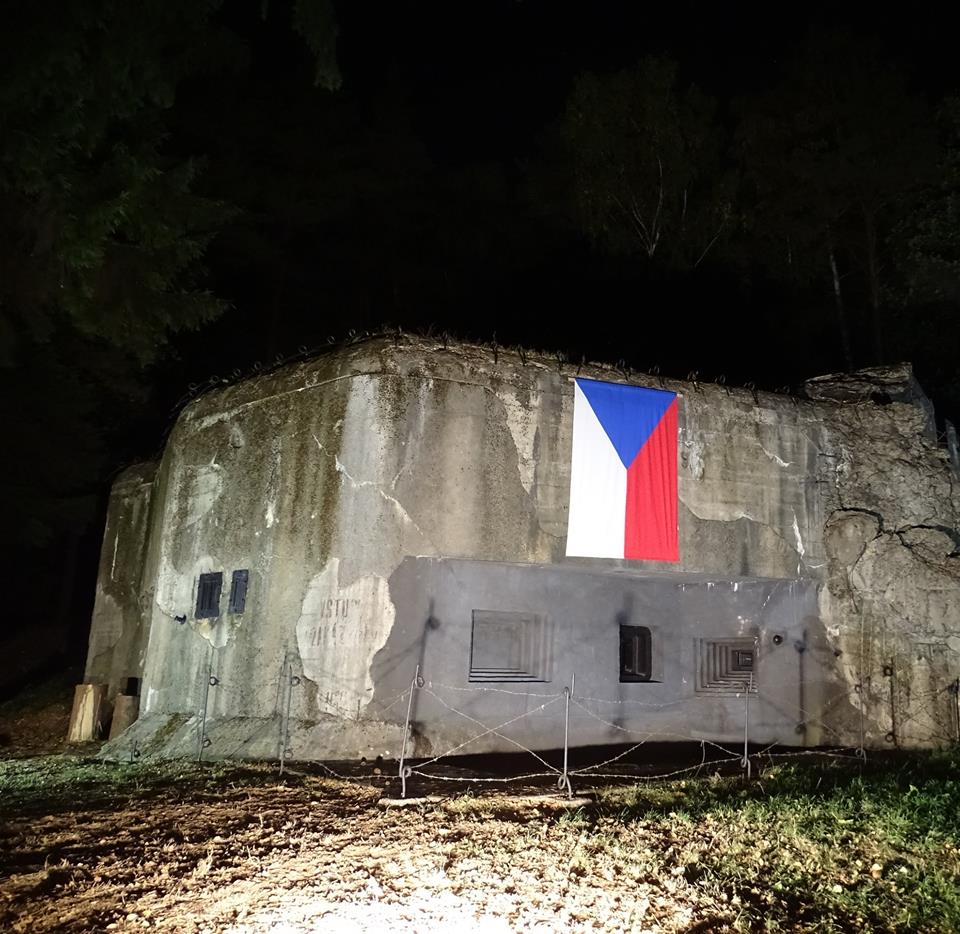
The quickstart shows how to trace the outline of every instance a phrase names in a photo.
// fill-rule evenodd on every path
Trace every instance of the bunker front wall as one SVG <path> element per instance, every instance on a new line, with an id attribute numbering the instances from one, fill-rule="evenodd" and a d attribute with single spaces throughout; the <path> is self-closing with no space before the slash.
<path id="1" fill-rule="evenodd" d="M 375 707 L 386 710 L 408 681 L 410 660 L 420 660 L 425 679 L 415 692 L 410 714 L 419 753 L 434 756 L 463 745 L 466 752 L 502 751 L 503 737 L 477 729 L 477 722 L 510 724 L 503 732 L 523 748 L 560 748 L 566 733 L 572 746 L 634 744 L 643 741 L 743 741 L 745 711 L 752 742 L 823 743 L 827 724 L 802 718 L 801 711 L 830 706 L 834 724 L 856 727 L 853 710 L 810 621 L 816 621 L 817 585 L 808 579 L 715 581 L 694 575 L 641 575 L 545 565 L 511 565 L 455 559 L 407 558 L 390 581 L 398 608 L 397 621 L 386 644 L 374 659 Z M 642 678 L 621 679 L 623 628 L 642 632 L 647 648 Z M 465 683 L 463 659 L 468 659 L 469 683 Z M 563 690 L 572 690 L 569 707 Z"/>
<path id="2" fill-rule="evenodd" d="M 883 405 L 833 401 L 827 385 L 816 402 L 711 385 L 664 382 L 679 395 L 679 565 L 565 557 L 575 368 L 540 357 L 415 341 L 374 340 L 206 395 L 184 410 L 169 440 L 159 472 L 144 567 L 149 632 L 141 715 L 206 714 L 210 721 L 286 717 L 297 723 L 291 752 L 304 758 L 389 753 L 406 710 L 390 698 L 406 688 L 419 663 L 425 682 L 469 692 L 471 716 L 508 714 L 490 682 L 470 680 L 474 611 L 525 613 L 545 618 L 553 641 L 539 693 L 559 693 L 591 645 L 596 648 L 577 681 L 603 703 L 630 701 L 601 718 L 630 730 L 654 728 L 675 737 L 731 737 L 734 718 L 742 724 L 743 684 L 697 699 L 698 640 L 752 640 L 757 650 L 755 722 L 764 740 L 800 743 L 938 745 L 957 731 L 947 686 L 959 671 L 960 622 L 958 615 L 957 503 L 945 454 L 931 441 L 929 412 L 908 400 Z M 645 626 L 656 634 L 652 650 L 660 674 L 646 682 L 620 683 L 613 624 Z M 443 716 L 423 698 L 415 735 L 421 751 L 464 742 L 463 718 Z M 631 739 L 583 713 L 574 741 L 587 744 Z M 201 575 L 222 575 L 215 615 L 198 606 Z M 556 746 L 556 723 L 531 731 L 532 716 L 523 725 L 525 745 Z M 239 611 L 230 596 L 236 571 L 246 572 L 245 596 Z M 617 371 L 583 366 L 582 377 L 622 381 Z M 465 752 L 512 746 L 489 736 Z M 318 739 L 309 725 L 341 724 Z M 421 639 L 429 620 L 443 623 Z M 800 695 L 799 679 L 816 686 Z"/>

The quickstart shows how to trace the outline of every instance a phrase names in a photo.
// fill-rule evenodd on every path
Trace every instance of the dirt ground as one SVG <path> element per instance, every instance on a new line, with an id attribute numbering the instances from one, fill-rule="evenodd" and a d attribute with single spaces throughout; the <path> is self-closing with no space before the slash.
<path id="1" fill-rule="evenodd" d="M 281 783 L 263 769 L 232 770 L 223 776 L 224 786 L 213 790 L 190 768 L 164 785 L 87 804 L 8 817 L 0 834 L 4 868 L 0 889 L 0 929 L 16 932 L 130 930 L 258 932 L 265 931 L 425 931 L 684 930 L 695 921 L 720 923 L 727 914 L 720 905 L 700 904 L 683 896 L 683 880 L 669 874 L 653 879 L 642 858 L 618 859 L 590 847 L 575 818 L 551 804 L 495 795 L 395 808 L 380 807 L 381 788 L 309 776 L 291 776 Z"/>
<path id="2" fill-rule="evenodd" d="M 750 780 L 721 770 L 720 761 L 694 767 L 698 775 L 646 781 L 637 772 L 592 789 L 577 781 L 581 801 L 569 802 L 552 784 L 502 785 L 411 778 L 404 807 L 397 806 L 396 763 L 336 765 L 345 777 L 334 776 L 321 765 L 296 763 L 281 777 L 277 763 L 99 760 L 97 744 L 71 748 L 64 745 L 73 680 L 67 679 L 0 705 L 0 933 L 63 931 L 274 932 L 540 932 L 861 931 L 932 934 L 960 931 L 960 749 L 872 758 L 789 751 L 776 763 L 769 755 Z M 446 779 L 478 777 L 477 768 L 459 760 L 446 767 Z"/>
<path id="3" fill-rule="evenodd" d="M 521 794 L 462 794 L 462 786 L 444 787 L 442 796 L 400 808 L 384 806 L 383 798 L 397 793 L 384 775 L 341 780 L 301 770 L 279 777 L 276 765 L 165 763 L 109 764 L 90 759 L 91 749 L 66 749 L 67 703 L 42 702 L 0 707 L 0 734 L 6 737 L 0 774 L 0 930 L 13 932 L 161 930 L 183 932 L 443 932 L 711 930 L 727 926 L 732 909 L 689 886 L 664 854 L 670 842 L 645 835 L 643 824 L 611 825 L 607 834 L 581 810 L 560 806 L 552 788 L 543 799 Z"/>

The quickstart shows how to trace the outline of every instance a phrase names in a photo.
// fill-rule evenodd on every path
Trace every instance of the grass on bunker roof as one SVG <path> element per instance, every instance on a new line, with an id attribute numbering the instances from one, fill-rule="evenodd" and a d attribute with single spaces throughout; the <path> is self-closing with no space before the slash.
<path id="1" fill-rule="evenodd" d="M 168 930 L 172 931 L 443 930 L 819 930 L 960 931 L 960 810 L 959 755 L 945 752 L 871 761 L 795 759 L 769 766 L 750 782 L 720 775 L 597 787 L 591 804 L 573 809 L 557 808 L 548 800 L 498 790 L 461 794 L 462 784 L 427 788 L 440 799 L 401 809 L 380 807 L 387 780 L 378 777 L 340 781 L 304 765 L 280 779 L 276 764 L 163 762 L 108 763 L 69 754 L 0 761 L 0 929 L 14 931 Z"/>

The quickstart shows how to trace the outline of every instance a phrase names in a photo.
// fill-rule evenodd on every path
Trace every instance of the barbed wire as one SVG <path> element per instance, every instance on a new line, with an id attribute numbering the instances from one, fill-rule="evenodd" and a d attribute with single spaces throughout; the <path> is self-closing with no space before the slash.
<path id="1" fill-rule="evenodd" d="M 530 754 L 547 768 L 555 773 L 559 772 L 538 754 L 512 738 L 500 733 L 502 729 L 543 710 L 560 700 L 561 694 L 556 697 L 543 703 L 534 709 L 526 711 L 502 723 L 498 727 L 485 728 L 483 732 L 461 743 L 444 753 L 420 764 L 421 769 L 464 748 L 477 740 L 489 735 L 494 735 Z M 424 687 L 424 692 L 433 697 L 450 711 L 459 715 L 479 726 L 486 727 L 482 722 L 454 708 L 448 704 L 438 695 Z"/>
<path id="2" fill-rule="evenodd" d="M 701 770 L 707 766 L 721 765 L 741 761 L 740 755 L 724 758 L 677 769 L 669 772 L 647 775 L 640 774 L 610 773 L 592 773 L 584 777 L 608 780 L 618 779 L 639 782 L 662 781 Z M 584 776 L 584 770 L 572 770 L 571 775 Z"/>
<path id="3" fill-rule="evenodd" d="M 375 701 L 371 701 L 371 705 L 378 707 L 381 714 L 383 714 L 389 711 L 399 703 L 408 697 L 410 689 L 408 688 L 398 694 L 388 703 L 384 702 L 381 704 Z"/>
<path id="4" fill-rule="evenodd" d="M 587 697 L 577 695 L 577 701 L 584 702 L 641 708 L 655 710 L 660 710 L 681 704 L 689 702 L 689 698 L 684 697 L 680 697 L 675 700 L 655 703 L 649 702 L 603 698 Z"/>
<path id="5" fill-rule="evenodd" d="M 957 679 L 922 691 L 906 691 L 906 705 L 900 693 L 879 682 L 869 694 L 858 683 L 824 697 L 816 709 L 766 692 L 726 691 L 728 699 L 743 697 L 743 753 L 732 754 L 729 741 L 723 743 L 678 729 L 666 730 L 616 722 L 591 708 L 657 711 L 704 699 L 694 694 L 661 703 L 574 694 L 568 687 L 554 694 L 481 684 L 466 686 L 423 680 L 418 671 L 409 687 L 383 700 L 368 699 L 363 709 L 369 715 L 383 717 L 403 701 L 408 702 L 404 737 L 413 729 L 414 691 L 477 729 L 472 735 L 425 759 L 410 756 L 410 765 L 400 768 L 404 798 L 407 778 L 462 784 L 498 785 L 557 778 L 562 792 L 572 795 L 571 777 L 581 781 L 660 781 L 738 763 L 749 780 L 752 763 L 811 758 L 864 761 L 867 750 L 863 741 L 876 732 L 864 730 L 859 746 L 848 742 L 845 733 L 822 718 L 845 701 L 861 714 L 870 696 L 882 714 L 880 731 L 891 725 L 883 740 L 899 745 L 907 734 L 918 744 L 939 745 L 960 743 L 960 714 Z M 213 695 L 236 698 L 271 688 L 277 689 L 273 713 L 268 718 L 277 730 L 281 773 L 290 754 L 291 725 L 299 721 L 291 715 L 291 701 L 304 676 L 289 654 L 275 679 L 236 686 L 212 673 L 216 650 L 211 647 L 206 668 L 198 670 L 198 687 L 204 692 L 193 717 L 197 731 L 198 761 L 213 743 L 207 724 L 216 735 Z M 429 767 L 465 755 L 471 745 L 490 736 L 536 760 L 545 769 L 512 775 L 449 775 Z M 627 737 L 641 738 L 596 763 L 567 768 L 568 737 L 571 715 Z M 562 772 L 537 751 L 507 732 L 509 728 L 531 716 L 539 716 L 564 699 L 564 764 Z M 839 741 L 830 747 L 795 749 L 777 738 L 759 750 L 750 750 L 751 717 L 764 721 L 771 711 L 787 721 L 796 719 L 801 727 L 817 729 Z M 644 772 L 655 765 L 626 761 L 650 742 L 699 742 L 702 761 L 663 772 Z M 459 697 L 498 695 L 527 703 L 526 708 L 492 726 L 462 709 L 439 692 Z M 359 780 L 323 762 L 313 760 L 313 764 L 329 776 L 344 781 Z M 325 698 L 319 702 L 354 718 L 353 713 Z M 394 779 L 379 772 L 363 779 L 389 782 Z M 241 740 L 226 755 L 237 755 L 249 740 Z M 586 745 L 581 724 L 576 745 Z M 708 760 L 708 750 L 720 755 Z M 928 727 L 921 735 L 918 724 Z M 943 701 L 951 701 L 949 712 Z M 761 729 L 769 731 L 769 721 Z"/>
<path id="6" fill-rule="evenodd" d="M 649 740 L 648 739 L 637 743 L 620 753 L 598 764 L 570 770 L 572 775 L 580 775 L 588 773 L 597 768 L 603 768 L 612 764 L 625 758 L 646 744 Z"/>
<path id="7" fill-rule="evenodd" d="M 857 760 L 862 759 L 855 747 L 846 747 L 842 749 L 827 749 L 795 750 L 779 753 L 772 753 L 765 751 L 753 755 L 756 757 L 772 759 L 806 757 L 820 757 L 841 758 Z"/>
<path id="8" fill-rule="evenodd" d="M 512 776 L 447 776 L 422 772 L 419 767 L 413 767 L 410 773 L 431 780 L 466 783 L 495 783 L 504 784 L 521 781 L 527 781 L 544 778 L 556 778 L 560 770 L 554 770 L 550 772 L 531 773 Z"/>
<path id="9" fill-rule="evenodd" d="M 682 733 L 678 731 L 641 730 L 631 729 L 604 719 L 580 704 L 576 698 L 571 698 L 571 704 L 587 713 L 594 720 L 612 729 L 633 735 L 641 735 L 645 737 L 642 741 L 635 744 L 626 752 L 614 757 L 605 764 L 622 758 L 630 752 L 650 742 L 655 738 L 663 740 L 699 742 L 703 746 L 711 746 L 725 753 L 729 751 L 721 745 L 711 740 Z"/>
<path id="10" fill-rule="evenodd" d="M 460 693 L 496 693 L 517 696 L 540 698 L 558 698 L 563 696 L 563 692 L 549 693 L 548 694 L 491 687 L 487 685 L 477 685 L 470 687 L 454 686 L 428 680 L 425 682 L 427 686 Z"/>

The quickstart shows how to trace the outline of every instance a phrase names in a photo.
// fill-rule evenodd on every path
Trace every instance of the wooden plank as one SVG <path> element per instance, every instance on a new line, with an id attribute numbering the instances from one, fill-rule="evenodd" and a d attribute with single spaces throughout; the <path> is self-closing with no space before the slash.
<path id="1" fill-rule="evenodd" d="M 129 695 L 116 695 L 114 702 L 113 714 L 110 728 L 109 739 L 113 739 L 135 722 L 138 716 L 139 708 L 139 696 Z"/>
<path id="2" fill-rule="evenodd" d="M 92 741 L 101 738 L 103 731 L 103 723 L 108 707 L 106 699 L 108 684 L 99 684 L 85 683 L 76 685 L 73 706 L 68 730 L 67 741 L 72 743 Z"/>

